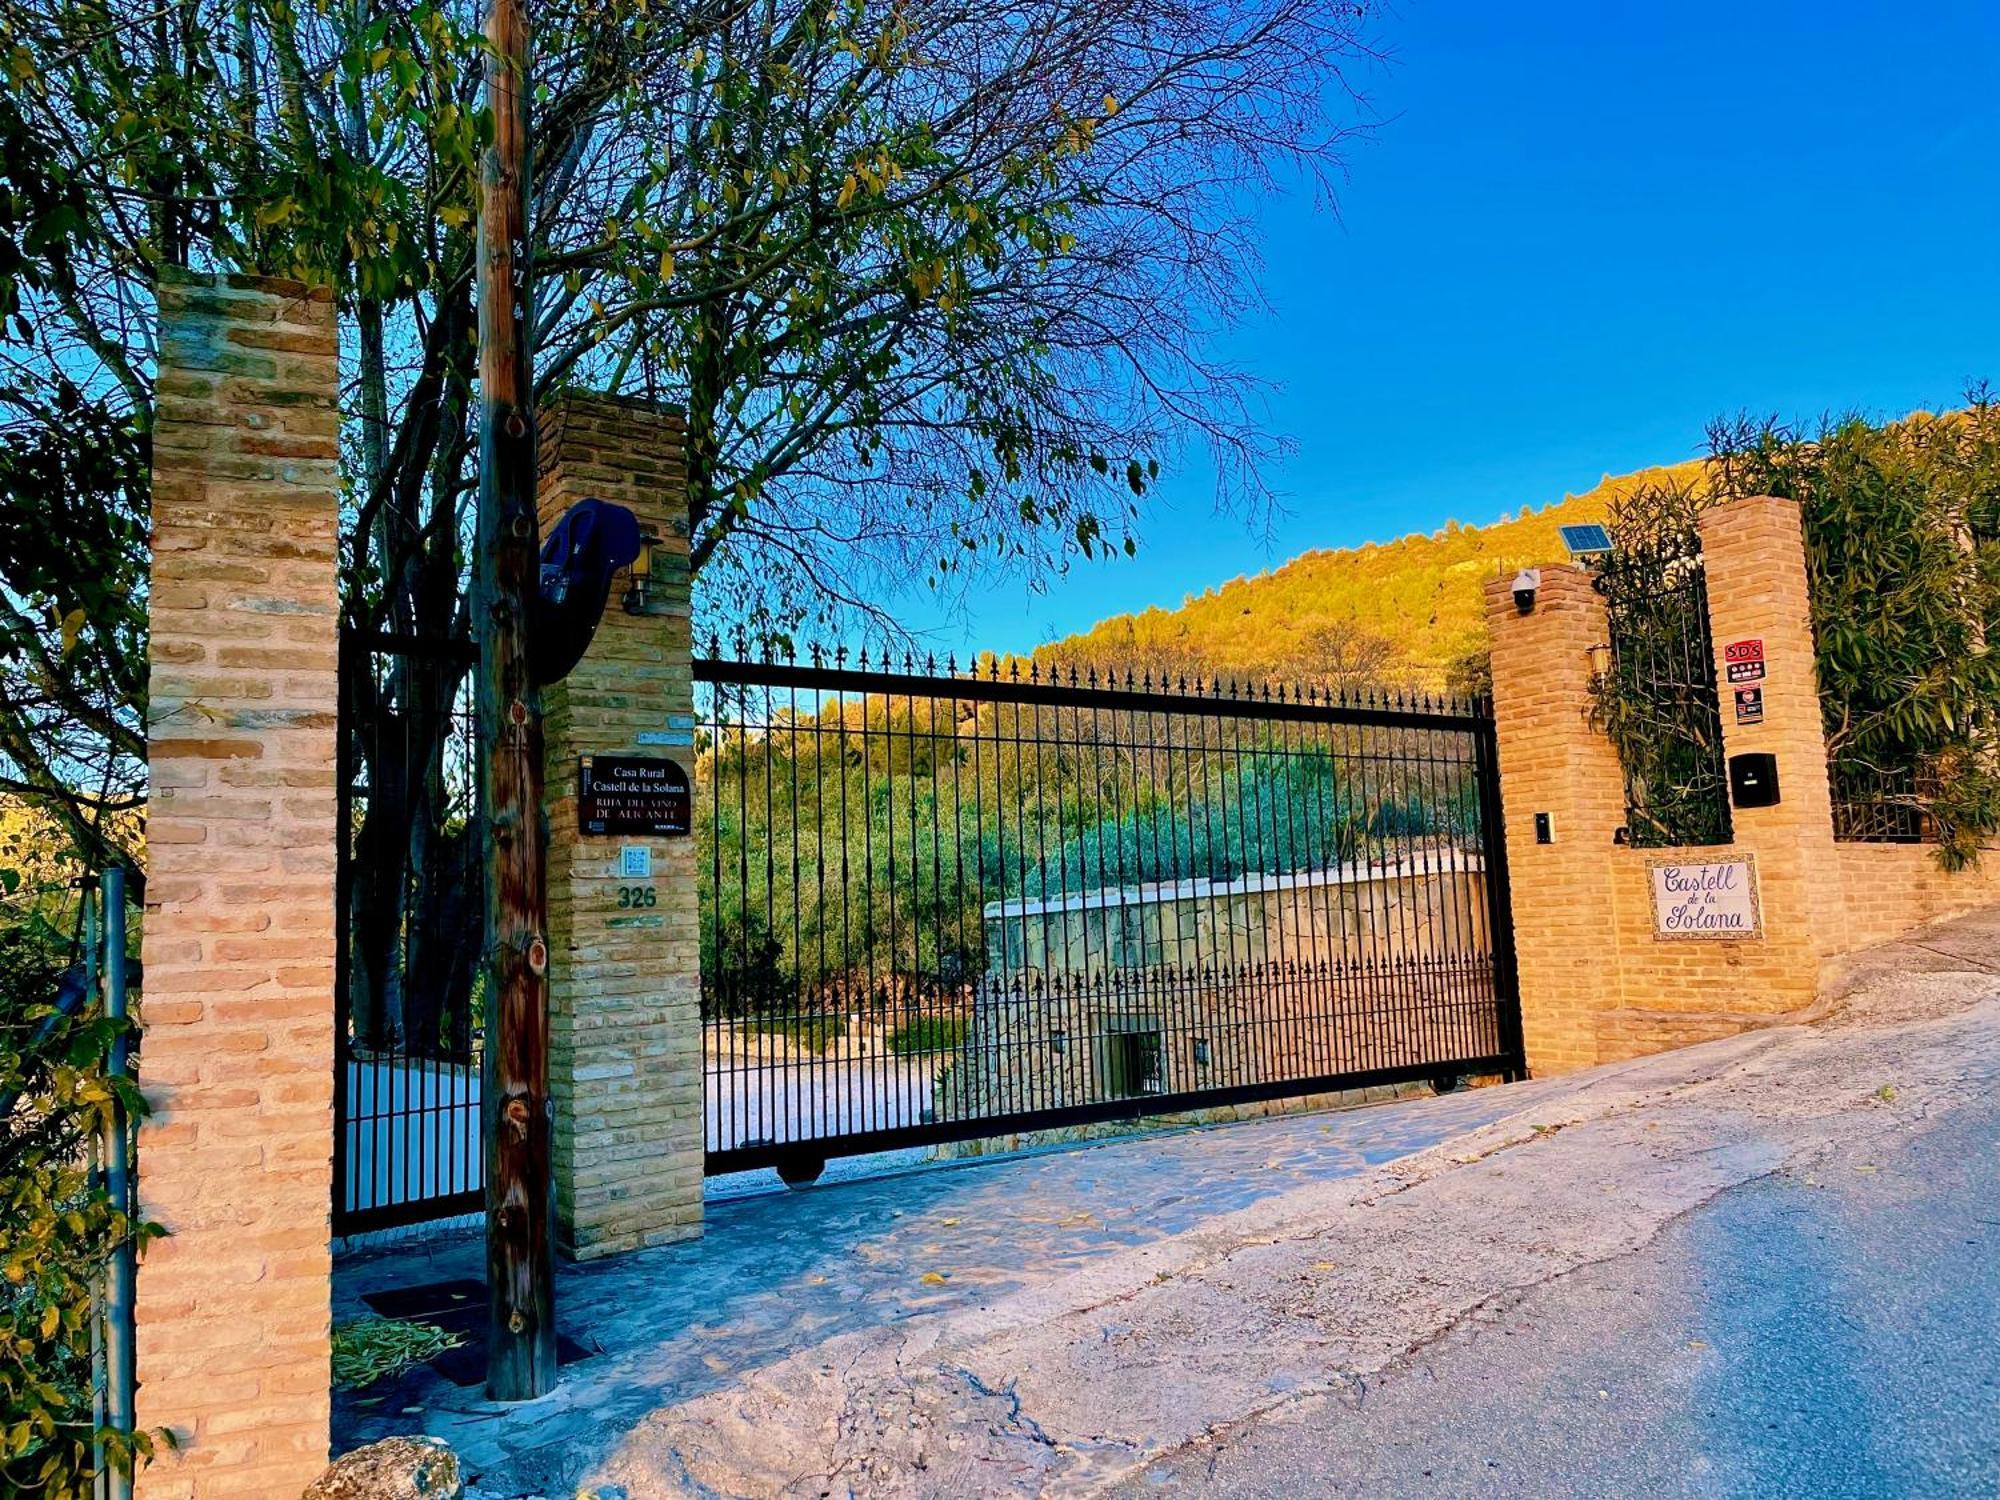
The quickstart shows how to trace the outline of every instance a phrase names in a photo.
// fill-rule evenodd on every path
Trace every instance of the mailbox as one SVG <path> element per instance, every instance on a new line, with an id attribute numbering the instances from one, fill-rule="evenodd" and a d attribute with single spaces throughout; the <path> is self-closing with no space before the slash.
<path id="1" fill-rule="evenodd" d="M 531 603 L 531 670 L 538 686 L 561 681 L 576 666 L 587 649 L 603 614 L 613 573 L 632 564 L 641 551 L 642 539 L 638 520 L 628 508 L 597 499 L 585 499 L 570 507 L 552 528 L 541 550 L 538 596 Z"/>
<path id="2" fill-rule="evenodd" d="M 1738 808 L 1753 808 L 1777 805 L 1781 801 L 1775 755 L 1767 752 L 1735 754 L 1728 761 L 1729 780 L 1732 805 Z"/>

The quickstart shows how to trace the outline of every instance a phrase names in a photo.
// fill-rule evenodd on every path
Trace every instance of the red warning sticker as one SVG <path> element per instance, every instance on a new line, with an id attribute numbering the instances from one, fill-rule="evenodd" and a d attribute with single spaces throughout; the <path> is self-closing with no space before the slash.
<path id="1" fill-rule="evenodd" d="M 1727 679 L 1732 684 L 1757 681 L 1765 678 L 1765 661 L 1764 644 L 1761 638 L 1737 641 L 1726 645 L 1724 654 Z"/>

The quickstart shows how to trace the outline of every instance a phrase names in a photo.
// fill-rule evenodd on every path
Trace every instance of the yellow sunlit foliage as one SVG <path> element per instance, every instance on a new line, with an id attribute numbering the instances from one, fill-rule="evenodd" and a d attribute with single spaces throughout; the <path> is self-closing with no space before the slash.
<path id="1" fill-rule="evenodd" d="M 1699 461 L 1606 479 L 1586 492 L 1481 527 L 1449 522 L 1438 531 L 1356 548 L 1308 552 L 1269 572 L 1235 580 L 1187 598 L 1177 609 L 1154 608 L 1105 620 L 1091 630 L 1044 648 L 1046 657 L 1192 672 L 1324 676 L 1327 670 L 1315 660 L 1337 641 L 1351 654 L 1355 640 L 1378 642 L 1379 670 L 1367 674 L 1387 682 L 1435 689 L 1449 685 L 1465 657 L 1484 652 L 1483 585 L 1495 573 L 1563 560 L 1559 525 L 1604 520 L 1614 498 L 1649 482 L 1700 477 Z"/>

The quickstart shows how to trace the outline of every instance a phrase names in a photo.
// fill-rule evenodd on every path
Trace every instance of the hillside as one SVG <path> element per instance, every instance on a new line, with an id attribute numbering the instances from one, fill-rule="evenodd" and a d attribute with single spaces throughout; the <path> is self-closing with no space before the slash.
<path id="1" fill-rule="evenodd" d="M 1602 520 L 1615 497 L 1649 481 L 1695 477 L 1697 462 L 1606 478 L 1590 491 L 1481 527 L 1453 522 L 1435 532 L 1350 549 L 1310 551 L 1267 573 L 1234 580 L 1185 599 L 1181 605 L 1113 617 L 1036 653 L 1049 660 L 1127 663 L 1153 669 L 1406 682 L 1434 688 L 1448 684 L 1455 663 L 1483 650 L 1483 585 L 1496 573 L 1563 559 L 1559 525 Z"/>

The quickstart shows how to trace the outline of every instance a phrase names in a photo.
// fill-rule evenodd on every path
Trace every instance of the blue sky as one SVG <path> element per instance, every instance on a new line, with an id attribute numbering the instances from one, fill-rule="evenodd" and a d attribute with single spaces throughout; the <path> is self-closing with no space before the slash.
<path id="1" fill-rule="evenodd" d="M 1240 365 L 1275 383 L 1269 423 L 1298 446 L 1269 476 L 1287 508 L 1268 539 L 1212 512 L 1213 478 L 1197 461 L 1168 479 L 1135 558 L 1085 566 L 1037 594 L 995 589 L 955 617 L 915 595 L 900 610 L 941 649 L 1018 649 L 1274 565 L 1307 548 L 1348 545 L 1543 504 L 1610 474 L 1693 455 L 1709 417 L 1742 409 L 1796 416 L 1852 407 L 1889 414 L 1952 402 L 1969 379 L 2000 372 L 2000 5 L 1991 0 L 1746 0 L 1647 5 L 1618 0 L 1402 0 L 1380 31 L 1395 60 L 1363 81 L 1381 122 L 1377 137 L 1354 148 L 1337 219 L 1298 195 L 1262 207 L 1270 313 L 1247 320 L 1229 344 Z"/>

